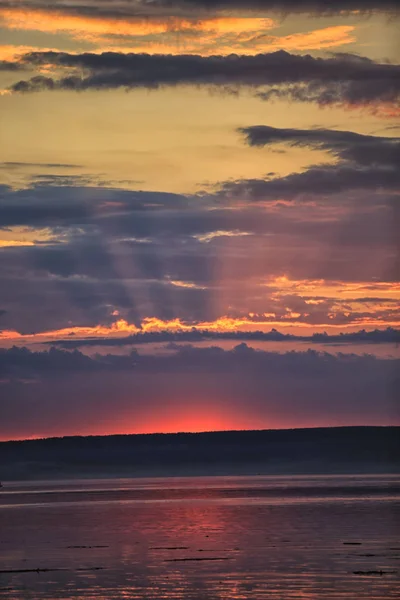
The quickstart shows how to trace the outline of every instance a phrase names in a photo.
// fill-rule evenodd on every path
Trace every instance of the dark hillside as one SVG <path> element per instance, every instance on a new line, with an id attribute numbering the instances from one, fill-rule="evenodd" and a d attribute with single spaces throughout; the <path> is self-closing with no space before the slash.
<path id="1" fill-rule="evenodd" d="M 125 435 L 54 438 L 0 443 L 0 480 L 45 478 L 158 475 L 288 473 L 328 473 L 393 472 L 398 470 L 400 465 L 400 427 L 347 427 L 340 428 L 215 432 L 196 434 L 185 433 L 173 434 Z"/>

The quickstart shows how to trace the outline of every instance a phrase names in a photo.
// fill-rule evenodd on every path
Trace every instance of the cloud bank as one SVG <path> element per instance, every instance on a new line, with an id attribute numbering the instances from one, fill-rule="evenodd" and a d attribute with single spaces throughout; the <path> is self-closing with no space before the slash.
<path id="1" fill-rule="evenodd" d="M 269 332 L 257 331 L 213 331 L 194 328 L 188 331 L 148 331 L 122 337 L 101 337 L 85 339 L 66 339 L 47 341 L 49 345 L 61 347 L 65 349 L 76 349 L 82 347 L 96 347 L 100 346 L 113 347 L 159 343 L 173 343 L 227 340 L 240 341 L 281 342 L 304 342 L 310 344 L 338 345 L 365 344 L 400 344 L 400 330 L 389 328 L 382 330 L 367 331 L 363 330 L 352 333 L 341 333 L 337 335 L 324 333 L 315 333 L 309 336 L 303 335 L 286 334 L 273 329 Z"/>
<path id="2" fill-rule="evenodd" d="M 309 55 L 297 55 L 281 50 L 270 54 L 220 56 L 127 54 L 114 52 L 74 54 L 62 52 L 34 52 L 26 54 L 20 59 L 22 64 L 38 67 L 45 66 L 69 71 L 67 75 L 57 78 L 45 75 L 37 75 L 27 80 L 21 80 L 11 85 L 10 92 L 26 93 L 47 90 L 61 90 L 76 91 L 124 88 L 128 89 L 143 88 L 154 89 L 167 86 L 188 85 L 224 88 L 239 88 L 243 86 L 257 89 L 258 96 L 264 100 L 282 99 L 316 103 L 321 106 L 373 106 L 383 104 L 396 110 L 399 106 L 400 90 L 400 65 L 375 62 L 369 59 L 349 54 L 339 54 L 329 58 L 316 58 Z"/>
<path id="3" fill-rule="evenodd" d="M 267 165 L 269 148 L 277 143 L 323 150 L 337 163 L 322 163 L 285 176 L 270 175 L 263 179 L 228 181 L 207 192 L 194 196 L 157 192 L 134 191 L 84 185 L 79 176 L 57 176 L 57 171 L 23 189 L 0 187 L 0 221 L 9 234 L 1 250 L 0 276 L 3 283 L 0 324 L 8 336 L 43 332 L 73 328 L 102 326 L 111 327 L 121 320 L 125 334 L 130 334 L 129 323 L 142 328 L 145 318 L 154 318 L 159 329 L 176 318 L 189 327 L 191 323 L 204 330 L 224 316 L 232 323 L 273 328 L 293 324 L 318 327 L 335 326 L 365 328 L 395 327 L 399 324 L 398 287 L 398 246 L 399 138 L 356 134 L 348 131 L 320 129 L 281 129 L 260 125 L 239 129 L 252 152 L 265 152 Z M 21 228 L 30 234 L 27 242 L 15 241 Z M 35 306 L 35 319 L 31 315 L 30 306 Z"/>
<path id="4" fill-rule="evenodd" d="M 195 423 L 213 428 L 250 428 L 356 424 L 395 424 L 399 422 L 399 409 L 395 396 L 399 370 L 399 360 L 381 360 L 367 356 L 321 354 L 313 351 L 279 354 L 254 350 L 242 343 L 229 352 L 217 347 L 200 349 L 187 346 L 168 356 L 142 355 L 134 352 L 127 356 L 109 355 L 89 358 L 77 351 L 71 353 L 54 349 L 44 352 L 33 352 L 23 349 L 0 350 L 1 396 L 1 412 L 0 437 L 36 436 L 78 433 L 157 431 L 162 421 L 167 429 L 173 422 L 177 428 L 188 428 Z"/>
<path id="5" fill-rule="evenodd" d="M 145 0 L 121 0 L 117 2 L 110 0 L 99 2 L 95 0 L 85 0 L 78 2 L 69 2 L 65 0 L 55 0 L 50 4 L 44 0 L 22 0 L 18 2 L 18 9 L 33 10 L 44 10 L 55 13 L 62 13 L 72 15 L 123 18 L 138 16 L 160 16 L 204 14 L 232 13 L 247 14 L 253 13 L 262 14 L 266 12 L 275 12 L 281 14 L 299 13 L 317 15 L 326 14 L 330 15 L 356 11 L 363 12 L 374 11 L 392 13 L 398 12 L 398 4 L 393 0 L 297 0 L 169 0 L 153 0 L 149 2 Z M 8 9 L 14 6 L 12 2 L 2 0 L 0 6 Z"/>

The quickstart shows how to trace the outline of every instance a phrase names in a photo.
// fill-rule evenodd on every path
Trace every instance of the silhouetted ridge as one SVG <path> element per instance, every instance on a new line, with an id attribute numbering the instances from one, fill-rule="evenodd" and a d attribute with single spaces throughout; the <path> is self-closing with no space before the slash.
<path id="1" fill-rule="evenodd" d="M 238 431 L 195 433 L 119 435 L 53 438 L 0 443 L 0 479 L 12 479 L 85 476 L 119 476 L 209 474 L 302 473 L 388 472 L 397 470 L 400 464 L 400 427 L 345 427 L 283 430 Z"/>

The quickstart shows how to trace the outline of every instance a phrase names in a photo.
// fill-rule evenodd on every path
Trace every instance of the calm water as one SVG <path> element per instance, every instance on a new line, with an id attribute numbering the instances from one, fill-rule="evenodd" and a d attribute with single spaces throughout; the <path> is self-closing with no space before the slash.
<path id="1" fill-rule="evenodd" d="M 260 599 L 379 599 L 400 597 L 400 480 L 393 476 L 263 477 L 230 477 L 109 480 L 9 483 L 0 492 L 0 598 L 15 599 L 135 599 Z"/>

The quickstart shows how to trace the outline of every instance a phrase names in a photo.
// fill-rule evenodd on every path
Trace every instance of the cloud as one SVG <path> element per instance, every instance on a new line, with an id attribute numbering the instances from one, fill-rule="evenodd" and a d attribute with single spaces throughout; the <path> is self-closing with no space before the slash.
<path id="1" fill-rule="evenodd" d="M 24 65 L 17 62 L 10 61 L 4 60 L 0 60 L 0 72 L 4 71 L 8 71 L 12 72 L 16 71 L 25 70 L 26 68 Z"/>
<path id="2" fill-rule="evenodd" d="M 50 175 L 46 174 L 42 183 L 35 183 L 27 189 L 19 190 L 12 190 L 7 185 L 0 186 L 0 221 L 3 227 L 23 225 L 46 227 L 53 225 L 68 225 L 89 223 L 97 219 L 102 220 L 108 217 L 112 218 L 118 215 L 122 217 L 128 213 L 147 212 L 151 213 L 163 209 L 185 209 L 194 204 L 185 196 L 171 193 L 135 191 L 112 189 L 105 187 L 92 187 L 81 185 L 81 177 L 77 175 L 67 176 Z"/>
<path id="3" fill-rule="evenodd" d="M 331 14 L 346 11 L 370 11 L 368 10 L 396 11 L 398 7 L 397 3 L 391 0 L 380 2 L 376 0 L 337 0 L 339 1 L 329 0 L 246 0 L 156 0 L 151 4 L 157 7 L 162 7 L 167 8 L 174 7 L 180 7 L 187 10 L 198 8 L 208 10 L 254 10 L 259 11 L 263 10 L 292 13 L 307 13 L 311 14 L 324 13 Z"/>
<path id="4" fill-rule="evenodd" d="M 393 0 L 251 0 L 154 0 L 150 2 L 143 0 L 119 0 L 117 4 L 112 0 L 107 0 L 100 2 L 96 0 L 84 0 L 77 3 L 72 3 L 65 0 L 55 0 L 51 3 L 41 0 L 18 0 L 18 10 L 46 11 L 50 14 L 121 19 L 132 17 L 190 16 L 221 14 L 237 14 L 247 16 L 254 13 L 259 14 L 274 12 L 280 14 L 336 14 L 352 12 L 368 12 L 372 11 L 392 13 L 398 13 L 398 3 Z M 8 0 L 1 0 L 0 7 L 6 10 L 15 9 Z"/>
<path id="5" fill-rule="evenodd" d="M 392 328 L 369 331 L 361 330 L 357 332 L 336 334 L 318 333 L 310 335 L 298 335 L 283 333 L 272 328 L 269 332 L 259 331 L 216 331 L 193 328 L 186 331 L 166 331 L 168 330 L 142 332 L 122 337 L 101 337 L 86 339 L 63 339 L 46 342 L 47 345 L 57 346 L 66 349 L 74 349 L 88 347 L 121 347 L 135 345 L 162 343 L 194 343 L 204 341 L 228 340 L 254 342 L 301 342 L 311 344 L 338 345 L 367 344 L 371 345 L 378 344 L 400 344 L 400 331 Z"/>
<path id="6" fill-rule="evenodd" d="M 35 242 L 28 240 L 18 240 L 9 239 L 5 240 L 0 240 L 0 248 L 12 247 L 16 247 L 20 246 L 24 247 L 25 246 L 34 246 Z"/>
<path id="7" fill-rule="evenodd" d="M 300 173 L 293 173 L 283 177 L 226 182 L 221 189 L 223 193 L 233 196 L 245 197 L 249 200 L 274 200 L 278 198 L 292 200 L 301 196 L 328 196 L 365 190 L 387 191 L 391 194 L 397 194 L 400 188 L 400 172 L 398 168 L 400 161 L 400 138 L 392 138 L 358 134 L 353 132 L 336 130 L 314 129 L 309 130 L 277 128 L 259 125 L 239 129 L 248 144 L 253 147 L 270 146 L 278 143 L 327 151 L 339 161 L 335 164 L 323 164 L 312 166 Z"/>
<path id="8" fill-rule="evenodd" d="M 400 363 L 399 359 L 384 360 L 368 355 L 359 356 L 354 354 L 336 355 L 308 350 L 304 352 L 290 352 L 282 354 L 254 349 L 241 342 L 230 351 L 214 346 L 199 348 L 190 345 L 180 346 L 172 355 L 140 354 L 134 349 L 129 355 L 112 354 L 88 356 L 77 350 L 69 351 L 52 347 L 48 350 L 32 351 L 25 347 L 12 347 L 8 349 L 0 349 L 0 373 L 2 378 L 20 376 L 27 377 L 33 374 L 38 377 L 55 377 L 62 372 L 75 372 L 107 369 L 112 371 L 119 370 L 133 371 L 176 372 L 189 366 L 196 371 L 225 372 L 232 364 L 236 364 L 239 369 L 262 372 L 265 366 L 270 373 L 277 366 L 282 373 L 289 364 L 301 376 L 303 368 L 316 365 L 328 372 L 332 366 L 351 370 L 352 365 L 377 364 L 388 365 L 389 372 Z M 363 333 L 359 332 L 357 336 L 362 337 Z"/>
<path id="9" fill-rule="evenodd" d="M 89 44 L 98 50 L 161 53 L 179 54 L 184 47 L 186 52 L 207 55 L 218 53 L 229 54 L 236 51 L 251 54 L 279 49 L 298 50 L 330 48 L 354 42 L 354 25 L 339 25 L 283 36 L 266 34 L 279 24 L 267 16 L 256 17 L 197 15 L 152 18 L 139 16 L 114 17 L 85 14 L 68 14 L 49 10 L 12 8 L 2 9 L 0 4 L 0 16 L 3 27 L 12 30 L 36 31 L 67 34 L 75 40 Z M 5 47 L 0 53 L 0 55 L 10 51 Z"/>
<path id="10" fill-rule="evenodd" d="M 253 126 L 238 130 L 244 134 L 247 142 L 251 146 L 267 146 L 278 143 L 284 143 L 291 146 L 307 147 L 326 151 L 342 161 L 351 162 L 361 166 L 384 166 L 396 169 L 400 163 L 400 137 L 381 137 L 369 135 L 364 135 L 348 131 L 320 129 L 320 128 L 304 130 L 300 129 L 280 129 L 268 126 Z"/>
<path id="11" fill-rule="evenodd" d="M 202 197 L 90 187 L 45 185 L 16 190 L 3 186 L 0 190 L 0 221 L 3 225 L 0 271 L 2 286 L 3 330 L 25 333 L 59 331 L 63 328 L 109 326 L 117 320 L 112 312 L 119 311 L 121 319 L 138 326 L 149 316 L 167 323 L 177 318 L 188 325 L 196 323 L 214 323 L 227 316 L 236 323 L 251 313 L 258 315 L 265 327 L 304 323 L 308 326 L 374 327 L 395 326 L 399 319 L 396 309 L 383 289 L 368 290 L 366 285 L 377 279 L 392 288 L 397 277 L 397 253 L 396 200 L 393 196 L 394 180 L 381 174 L 382 167 L 364 168 L 365 174 L 356 166 L 345 168 L 358 174 L 359 191 L 352 189 L 346 180 L 340 181 L 343 165 L 313 167 L 303 173 L 267 181 L 241 182 L 227 184 L 221 192 Z M 317 189 L 310 183 L 325 170 L 334 182 L 339 179 L 341 193 L 333 194 L 328 179 Z M 371 187 L 372 176 L 379 173 L 384 190 Z M 364 282 L 344 297 L 347 282 Z M 285 274 L 291 285 L 273 279 Z M 305 289 L 307 282 L 315 286 L 312 291 Z M 20 240 L 26 245 L 18 246 L 12 242 Z M 339 283 L 327 289 L 328 281 Z"/>
<path id="12" fill-rule="evenodd" d="M 398 193 L 400 183 L 400 171 L 392 169 L 372 168 L 360 168 L 345 164 L 341 165 L 324 165 L 311 167 L 304 172 L 291 174 L 284 177 L 265 179 L 252 179 L 227 182 L 222 185 L 220 192 L 222 197 L 246 199 L 248 201 L 276 201 L 277 199 L 290 200 L 303 196 L 308 197 L 332 196 L 364 190 L 379 190 Z M 395 214 L 398 211 L 393 206 Z"/>
<path id="13" fill-rule="evenodd" d="M 4 162 L 0 162 L 0 169 L 18 169 L 33 168 L 54 169 L 58 168 L 67 169 L 74 169 L 81 168 L 82 165 L 73 164 L 69 163 L 43 163 L 21 162 L 15 162 L 8 161 Z"/>
<path id="14" fill-rule="evenodd" d="M 307 177 L 312 180 L 315 173 L 325 172 L 338 179 L 344 168 L 324 165 L 319 168 L 313 167 L 303 173 L 267 180 L 255 180 L 254 186 L 265 187 L 265 198 L 270 197 L 270 203 L 259 206 L 244 194 L 240 195 L 236 188 L 245 187 L 246 182 L 226 183 L 225 187 L 233 190 L 241 200 L 236 204 L 216 193 L 207 196 L 191 197 L 169 193 L 132 191 L 109 188 L 37 186 L 21 190 L 13 190 L 4 185 L 0 193 L 0 214 L 2 226 L 10 228 L 25 226 L 39 231 L 50 228 L 58 234 L 60 241 L 91 245 L 99 240 L 98 234 L 126 249 L 130 248 L 145 254 L 154 250 L 159 251 L 168 241 L 170 253 L 190 251 L 203 254 L 219 248 L 224 243 L 247 245 L 254 250 L 260 244 L 260 235 L 264 246 L 275 244 L 274 235 L 291 235 L 308 236 L 310 240 L 321 241 L 340 232 L 343 243 L 357 245 L 359 239 L 352 232 L 357 223 L 364 243 L 368 236 L 371 244 L 384 245 L 390 241 L 388 226 L 374 232 L 373 226 L 380 222 L 389 226 L 395 209 L 395 201 L 389 193 L 369 187 L 374 175 L 381 174 L 380 170 L 365 171 L 365 182 L 359 173 L 357 182 L 361 189 L 360 194 L 345 194 L 337 197 L 322 181 L 319 188 L 306 187 Z M 304 198 L 296 199 L 304 190 L 308 190 L 313 200 L 313 213 Z M 390 191 L 395 186 L 396 177 L 388 178 L 381 185 Z M 350 180 L 348 189 L 346 180 L 338 182 L 338 190 L 348 191 L 352 189 Z M 297 180 L 306 181 L 296 190 Z M 317 197 L 318 192 L 327 193 L 326 197 Z M 348 168 L 349 174 L 357 170 Z M 321 229 L 322 224 L 325 228 L 325 235 Z M 48 241 L 52 244 L 53 234 Z"/>
<path id="15" fill-rule="evenodd" d="M 88 327 L 85 336 L 99 336 L 98 327 L 112 328 L 103 335 L 113 336 L 113 324 L 123 322 L 126 336 L 132 323 L 139 330 L 150 317 L 160 329 L 177 321 L 185 327 L 247 328 L 303 325 L 309 327 L 375 327 L 398 326 L 398 308 L 393 301 L 396 292 L 398 244 L 397 240 L 399 173 L 397 166 L 399 139 L 322 129 L 301 130 L 256 126 L 240 130 L 251 147 L 283 143 L 323 150 L 332 155 L 338 163 L 313 165 L 301 172 L 281 177 L 223 182 L 219 189 L 195 196 L 84 186 L 79 178 L 61 183 L 59 178 L 17 190 L 4 186 L 0 187 L 1 256 L 2 308 L 7 311 L 1 320 L 6 339 L 46 331 L 49 337 L 65 337 L 64 328 L 79 334 L 79 327 Z"/>
<path id="16" fill-rule="evenodd" d="M 75 54 L 59 52 L 36 52 L 25 54 L 21 59 L 22 64 L 38 67 L 48 66 L 69 71 L 67 75 L 57 78 L 44 75 L 37 75 L 28 80 L 21 80 L 11 86 L 10 91 L 24 93 L 47 90 L 57 90 L 82 91 L 91 89 L 136 88 L 155 89 L 166 86 L 189 85 L 225 88 L 249 87 L 257 89 L 259 97 L 265 100 L 281 97 L 296 101 L 315 102 L 320 105 L 371 106 L 383 103 L 397 110 L 400 96 L 400 65 L 376 62 L 369 59 L 343 53 L 329 58 L 316 58 L 309 55 L 294 55 L 282 50 L 268 54 L 219 56 L 179 55 L 124 54 L 115 52 Z"/>
<path id="17" fill-rule="evenodd" d="M 138 15 L 118 15 L 74 14 L 63 12 L 55 12 L 48 8 L 35 7 L 22 9 L 18 7 L 2 9 L 0 4 L 0 15 L 3 27 L 12 30 L 36 31 L 66 34 L 79 41 L 83 41 L 99 48 L 126 47 L 140 51 L 141 46 L 153 51 L 179 53 L 179 47 L 185 46 L 189 52 L 198 51 L 206 52 L 218 45 L 225 54 L 234 48 L 248 45 L 257 47 L 257 40 L 261 32 L 266 32 L 276 24 L 271 18 L 210 17 L 212 18 L 194 16 L 158 17 L 151 18 Z M 329 28 L 325 33 L 321 31 L 306 33 L 304 39 L 299 35 L 299 42 L 309 46 L 333 46 L 352 41 L 352 26 L 339 26 L 335 28 Z M 277 43 L 279 39 L 272 38 Z M 297 37 L 292 42 L 296 43 Z"/>
<path id="18" fill-rule="evenodd" d="M 212 231 L 207 233 L 199 234 L 192 236 L 196 239 L 201 242 L 208 243 L 213 240 L 217 238 L 226 237 L 243 237 L 253 235 L 251 232 L 236 230 L 232 231 L 222 230 Z"/>
<path id="19" fill-rule="evenodd" d="M 336 425 L 396 424 L 400 418 L 394 390 L 398 381 L 399 361 L 393 359 L 381 360 L 370 356 L 336 355 L 311 351 L 280 354 L 255 350 L 242 343 L 228 351 L 217 347 L 197 348 L 188 346 L 166 355 L 142 355 L 136 352 L 124 356 L 111 354 L 88 357 L 77 351 L 71 353 L 61 350 L 34 352 L 24 349 L 0 350 L 0 370 L 2 384 L 0 438 L 83 433 L 109 432 L 156 431 L 162 420 L 165 428 L 171 419 L 188 430 L 196 422 L 198 427 L 204 414 L 219 423 L 219 428 L 249 428 Z"/>
<path id="20" fill-rule="evenodd" d="M 194 262 L 185 254 L 163 263 L 154 255 L 153 261 L 143 262 L 140 272 L 141 259 L 135 258 L 135 254 L 117 256 L 104 254 L 95 248 L 90 257 L 79 263 L 80 248 L 73 252 L 69 249 L 63 256 L 29 256 L 29 262 L 19 261 L 11 268 L 8 255 L 1 276 L 4 286 L 2 305 L 6 311 L 1 322 L 4 330 L 0 337 L 3 344 L 45 342 L 70 338 L 76 340 L 93 338 L 95 346 L 101 340 L 132 335 L 166 331 L 171 334 L 195 335 L 193 328 L 221 333 L 244 332 L 268 331 L 273 327 L 285 328 L 302 326 L 310 331 L 327 328 L 345 330 L 349 327 L 372 327 L 399 326 L 398 287 L 394 282 L 388 282 L 372 296 L 365 296 L 369 283 L 359 284 L 304 281 L 296 284 L 286 291 L 278 285 L 268 287 L 263 283 L 270 270 L 263 265 L 250 271 L 253 257 L 252 253 L 240 264 L 235 278 L 218 279 L 213 269 L 218 256 Z M 173 279 L 169 273 L 179 266 L 181 276 L 186 274 L 187 279 Z M 122 257 L 129 270 L 120 273 L 114 271 Z M 32 254 L 33 248 L 13 248 L 13 254 Z M 136 338 L 121 340 L 121 345 L 134 342 Z M 310 289 L 308 293 L 303 290 L 308 282 Z M 29 308 L 35 306 L 34 319 Z M 307 272 L 310 268 L 310 263 L 302 267 Z M 326 296 L 330 284 L 334 289 Z M 344 292 L 353 288 L 352 296 Z M 203 271 L 194 271 L 198 265 Z M 138 344 L 144 338 L 138 336 Z"/>

